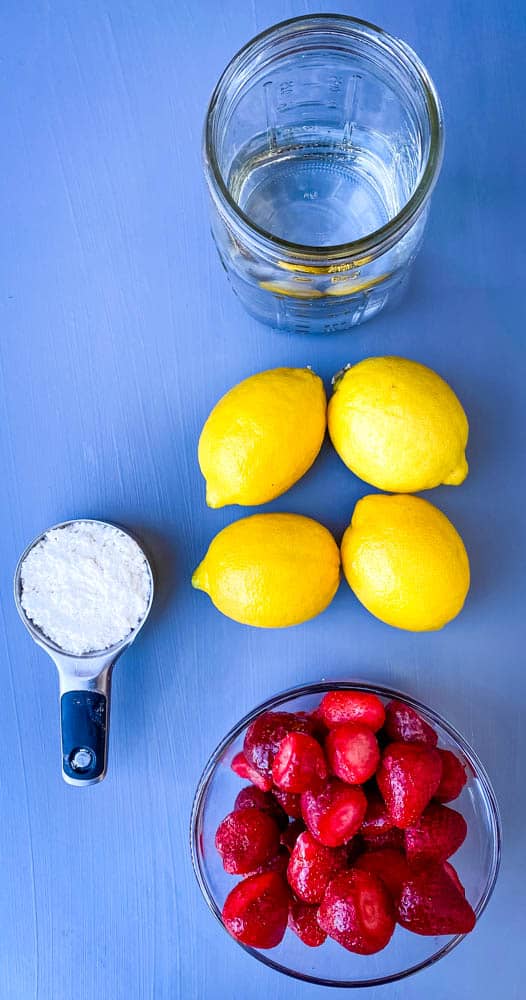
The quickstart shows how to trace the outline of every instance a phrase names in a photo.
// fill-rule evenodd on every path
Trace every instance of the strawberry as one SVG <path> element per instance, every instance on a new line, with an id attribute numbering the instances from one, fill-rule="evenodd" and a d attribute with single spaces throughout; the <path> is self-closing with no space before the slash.
<path id="1" fill-rule="evenodd" d="M 394 824 L 403 829 L 413 824 L 420 815 L 436 791 L 440 782 L 442 766 L 440 755 L 436 749 L 417 743 L 395 743 L 388 744 L 385 750 L 376 776 L 378 786 Z"/>
<path id="2" fill-rule="evenodd" d="M 320 926 L 317 919 L 318 908 L 298 901 L 293 901 L 290 907 L 288 921 L 288 926 L 300 939 L 305 944 L 310 947 L 317 947 L 321 945 L 325 942 L 327 935 Z"/>
<path id="3" fill-rule="evenodd" d="M 234 811 L 246 808 L 256 808 L 270 816 L 277 823 L 279 830 L 284 830 L 288 824 L 288 818 L 285 812 L 271 793 L 262 791 L 256 787 L 252 786 L 248 786 L 240 790 L 234 802 Z"/>
<path id="4" fill-rule="evenodd" d="M 356 859 L 365 851 L 366 843 L 358 833 L 350 839 L 344 846 L 347 858 L 347 867 L 351 867 Z"/>
<path id="5" fill-rule="evenodd" d="M 390 741 L 410 743 L 420 743 L 432 747 L 436 746 L 438 738 L 436 733 L 428 723 L 424 721 L 418 713 L 409 705 L 401 701 L 393 700 L 386 707 L 385 731 Z"/>
<path id="6" fill-rule="evenodd" d="M 380 951 L 388 944 L 395 927 L 395 915 L 392 901 L 382 881 L 373 874 L 354 868 L 335 877 L 329 885 L 318 911 L 318 921 L 323 930 L 330 936 L 351 952 L 366 955 Z"/>
<path id="7" fill-rule="evenodd" d="M 302 819 L 301 804 L 301 795 L 290 793 L 274 787 L 273 792 L 274 797 L 284 810 L 287 815 L 294 819 Z"/>
<path id="8" fill-rule="evenodd" d="M 421 935 L 454 935 L 467 933 L 473 929 L 476 919 L 473 909 L 455 884 L 454 880 L 441 864 L 432 863 L 427 866 L 414 871 L 403 887 L 398 906 L 398 920 L 406 929 Z"/>
<path id="9" fill-rule="evenodd" d="M 375 732 L 383 726 L 385 719 L 385 711 L 382 703 L 376 695 L 361 691 L 341 690 L 329 691 L 323 698 L 318 710 L 325 724 L 330 728 L 351 722 L 359 722 L 367 726 Z"/>
<path id="10" fill-rule="evenodd" d="M 354 867 L 373 874 L 380 878 L 388 890 L 395 903 L 399 899 L 404 883 L 411 877 L 411 869 L 403 851 L 390 848 L 384 848 L 362 854 L 354 863 Z"/>
<path id="11" fill-rule="evenodd" d="M 231 874 L 243 874 L 251 872 L 277 854 L 279 846 L 279 831 L 275 822 L 268 815 L 253 808 L 244 808 L 231 813 L 222 820 L 216 832 L 215 845 L 222 858 L 224 870 Z"/>
<path id="12" fill-rule="evenodd" d="M 267 778 L 271 778 L 273 760 L 281 742 L 288 733 L 293 732 L 311 733 L 314 725 L 310 717 L 284 712 L 266 712 L 256 718 L 250 725 L 245 734 L 243 750 L 248 763 Z"/>
<path id="13" fill-rule="evenodd" d="M 273 871 L 277 872 L 286 878 L 287 870 L 289 859 L 289 852 L 284 846 L 280 846 L 277 853 L 265 862 L 260 865 L 253 871 L 248 874 L 260 874 L 260 873 Z"/>
<path id="14" fill-rule="evenodd" d="M 373 776 L 379 763 L 380 755 L 377 740 L 372 730 L 362 723 L 349 722 L 341 725 L 330 731 L 325 743 L 325 749 L 328 763 L 333 773 L 343 781 L 353 785 L 363 783 Z"/>
<path id="15" fill-rule="evenodd" d="M 289 823 L 288 827 L 281 833 L 281 844 L 291 853 L 298 837 L 306 828 L 302 819 L 296 819 Z"/>
<path id="16" fill-rule="evenodd" d="M 287 925 L 289 905 L 289 891 L 283 878 L 276 871 L 250 876 L 236 885 L 228 895 L 223 907 L 222 914 L 224 925 L 231 935 L 244 944 L 257 948 L 268 949 L 277 946 L 283 938 Z"/>
<path id="17" fill-rule="evenodd" d="M 317 741 L 311 736 L 305 733 L 291 732 L 280 743 L 272 765 L 272 776 L 274 784 L 282 790 L 296 794 L 304 792 L 311 788 L 318 788 L 327 776 L 327 766 L 322 749 Z"/>
<path id="18" fill-rule="evenodd" d="M 318 841 L 328 847 L 337 847 L 346 843 L 357 831 L 361 825 L 366 811 L 367 801 L 361 788 L 347 785 L 335 778 L 329 779 L 319 792 L 307 791 L 301 797 L 301 802 L 303 818 L 309 830 Z"/>
<path id="19" fill-rule="evenodd" d="M 461 894 L 465 897 L 465 889 L 461 882 L 457 872 L 453 866 L 448 861 L 444 861 L 442 866 L 444 870 L 453 881 L 456 887 Z"/>
<path id="20" fill-rule="evenodd" d="M 464 765 L 455 754 L 448 750 L 439 749 L 439 753 L 442 761 L 442 775 L 440 783 L 434 798 L 443 803 L 452 801 L 459 796 L 467 780 L 467 776 Z"/>
<path id="21" fill-rule="evenodd" d="M 398 849 L 403 850 L 404 846 L 404 831 L 396 827 L 392 828 L 371 838 L 364 838 L 364 849 L 369 852 L 387 848 Z"/>
<path id="22" fill-rule="evenodd" d="M 389 814 L 386 806 L 377 789 L 373 787 L 366 792 L 367 798 L 367 809 L 364 820 L 360 829 L 360 834 L 368 841 L 382 836 L 393 828 L 393 822 Z"/>
<path id="23" fill-rule="evenodd" d="M 312 734 L 322 745 L 328 733 L 328 728 L 321 713 L 320 706 L 318 708 L 312 711 L 309 716 L 312 726 Z"/>
<path id="24" fill-rule="evenodd" d="M 465 819 L 459 812 L 437 802 L 431 802 L 413 825 L 405 829 L 404 833 L 405 851 L 410 862 L 444 861 L 458 850 L 465 839 L 467 832 L 467 825 Z"/>
<path id="25" fill-rule="evenodd" d="M 231 763 L 231 769 L 242 779 L 251 781 L 256 787 L 265 792 L 270 790 L 272 786 L 272 782 L 270 777 L 263 774 L 249 764 L 242 752 L 238 752 L 233 759 Z"/>
<path id="26" fill-rule="evenodd" d="M 296 897 L 305 903 L 312 904 L 321 902 L 328 884 L 335 875 L 346 867 L 347 859 L 345 849 L 341 848 L 336 849 L 327 847 L 315 840 L 311 833 L 307 831 L 299 835 L 292 851 L 287 870 L 287 879 Z"/>

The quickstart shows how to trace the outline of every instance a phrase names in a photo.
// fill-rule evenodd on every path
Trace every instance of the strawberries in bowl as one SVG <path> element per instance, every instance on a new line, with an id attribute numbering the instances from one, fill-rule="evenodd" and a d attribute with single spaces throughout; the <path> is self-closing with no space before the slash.
<path id="1" fill-rule="evenodd" d="M 229 933 L 261 958 L 270 949 L 277 949 L 271 965 L 316 983 L 365 986 L 369 981 L 368 956 L 382 952 L 381 966 L 371 967 L 371 982 L 388 982 L 437 959 L 474 927 L 493 886 L 498 869 L 499 820 L 490 784 L 472 749 L 436 714 L 397 693 L 360 685 L 317 685 L 283 694 L 263 706 L 232 732 L 218 749 L 204 775 L 193 809 L 193 864 L 206 897 Z M 416 940 L 414 946 L 404 947 L 409 938 Z M 408 963 L 399 958 L 407 950 Z"/>

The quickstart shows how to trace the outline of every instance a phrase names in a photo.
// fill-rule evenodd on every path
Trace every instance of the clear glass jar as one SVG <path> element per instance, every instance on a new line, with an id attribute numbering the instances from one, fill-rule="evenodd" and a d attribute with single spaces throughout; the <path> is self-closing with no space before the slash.
<path id="1" fill-rule="evenodd" d="M 205 171 L 212 202 L 212 233 L 231 285 L 249 312 L 264 323 L 298 332 L 339 332 L 362 322 L 399 298 L 422 240 L 432 191 L 439 173 L 443 150 L 443 124 L 439 98 L 427 71 L 411 48 L 373 25 L 342 15 L 319 14 L 291 19 L 274 26 L 250 41 L 228 64 L 212 95 L 205 123 L 204 150 Z"/>

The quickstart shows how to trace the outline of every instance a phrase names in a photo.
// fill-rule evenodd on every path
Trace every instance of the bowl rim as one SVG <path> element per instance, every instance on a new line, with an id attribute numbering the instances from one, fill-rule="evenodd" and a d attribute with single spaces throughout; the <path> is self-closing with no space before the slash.
<path id="1" fill-rule="evenodd" d="M 264 712 L 274 709 L 286 702 L 303 696 L 326 693 L 333 690 L 357 690 L 378 695 L 383 698 L 402 700 L 418 711 L 422 712 L 445 731 L 458 745 L 481 785 L 491 821 L 492 835 L 492 854 L 490 870 L 484 889 L 475 907 L 477 923 L 485 909 L 494 890 L 500 866 L 502 846 L 502 827 L 499 806 L 488 775 L 477 754 L 460 732 L 437 712 L 415 698 L 398 689 L 362 681 L 332 681 L 328 680 L 303 684 L 289 688 L 271 697 L 246 714 L 224 737 L 210 756 L 200 777 L 192 806 L 190 826 L 190 847 L 194 873 L 206 903 L 226 934 L 249 954 L 268 967 L 299 981 L 335 988 L 361 988 L 384 985 L 404 979 L 432 965 L 449 953 L 468 935 L 462 934 L 454 936 L 430 957 L 398 972 L 364 981 L 350 980 L 337 981 L 297 971 L 281 964 L 259 950 L 234 939 L 225 928 L 219 908 L 208 886 L 201 862 L 199 847 L 199 822 L 209 786 L 221 758 L 230 745 L 255 718 Z"/>

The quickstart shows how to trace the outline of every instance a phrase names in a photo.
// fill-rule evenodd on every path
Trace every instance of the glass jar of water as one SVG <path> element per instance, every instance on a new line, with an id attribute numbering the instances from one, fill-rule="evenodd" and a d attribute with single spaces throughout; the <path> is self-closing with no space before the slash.
<path id="1" fill-rule="evenodd" d="M 409 46 L 372 25 L 346 16 L 324 14 L 295 18 L 272 27 L 248 43 L 227 66 L 212 95 L 205 124 L 204 147 L 205 170 L 212 201 L 212 233 L 232 287 L 248 311 L 258 319 L 279 328 L 301 332 L 338 332 L 362 322 L 399 298 L 422 240 L 432 191 L 440 170 L 443 148 L 442 112 L 436 90 L 423 64 Z"/>

